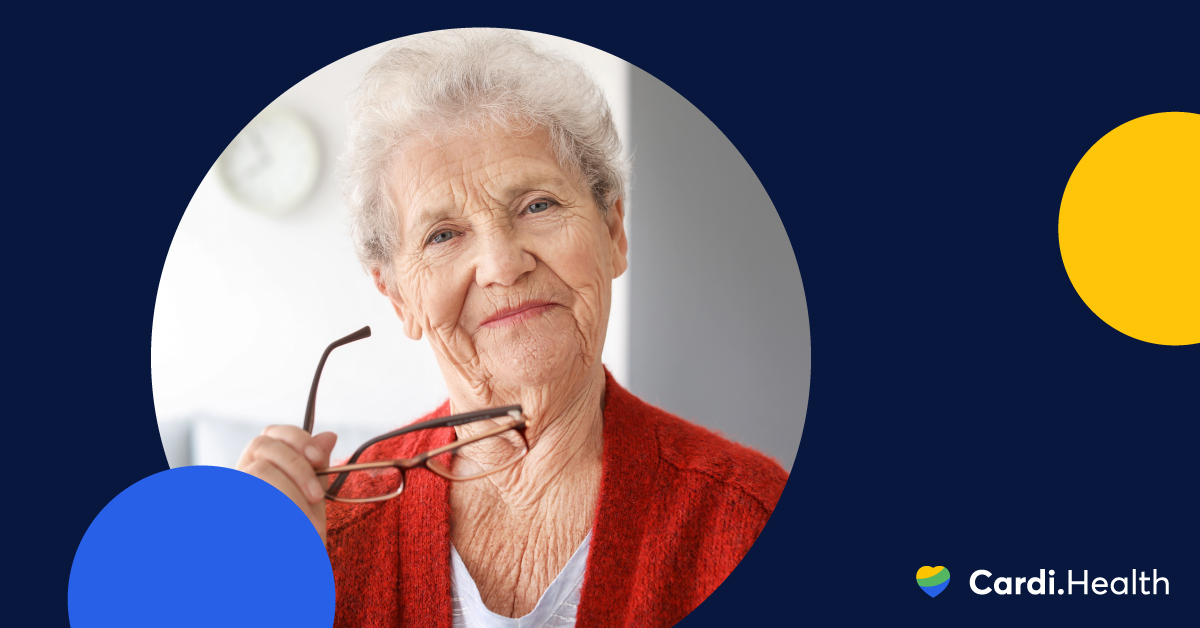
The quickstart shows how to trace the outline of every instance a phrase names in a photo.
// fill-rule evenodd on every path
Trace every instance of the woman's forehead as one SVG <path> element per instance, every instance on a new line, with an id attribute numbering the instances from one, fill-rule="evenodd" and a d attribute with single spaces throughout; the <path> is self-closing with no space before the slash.
<path id="1" fill-rule="evenodd" d="M 475 205 L 507 204 L 529 191 L 540 190 L 562 194 L 574 192 L 571 180 L 562 170 L 548 144 L 548 137 L 544 132 L 515 137 L 507 134 L 482 133 L 437 139 L 424 138 L 407 144 L 397 158 L 392 169 L 392 195 L 403 224 L 414 225 L 429 215 L 459 214 Z"/>

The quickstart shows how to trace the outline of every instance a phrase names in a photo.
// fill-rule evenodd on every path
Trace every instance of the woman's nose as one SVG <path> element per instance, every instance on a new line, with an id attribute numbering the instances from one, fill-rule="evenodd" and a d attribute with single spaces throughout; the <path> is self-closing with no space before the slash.
<path id="1" fill-rule="evenodd" d="M 536 266 L 536 259 L 525 247 L 516 233 L 512 229 L 498 228 L 490 230 L 479 240 L 479 249 L 476 262 L 476 282 L 481 287 L 487 287 L 492 285 L 511 286 L 524 274 L 533 270 Z"/>

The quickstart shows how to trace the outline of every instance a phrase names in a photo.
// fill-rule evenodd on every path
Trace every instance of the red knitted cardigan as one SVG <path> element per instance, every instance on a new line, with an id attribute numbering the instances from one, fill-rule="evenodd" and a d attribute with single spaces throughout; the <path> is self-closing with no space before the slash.
<path id="1" fill-rule="evenodd" d="M 605 626 L 672 626 L 695 608 L 725 579 L 749 549 L 770 516 L 788 477 L 779 464 L 763 455 L 649 405 L 622 388 L 607 374 L 603 429 L 602 480 L 577 618 L 578 628 Z M 452 627 L 449 521 L 449 481 L 419 469 L 408 474 L 406 490 L 400 497 L 376 504 L 328 504 L 328 548 L 337 587 L 335 627 Z M 408 441 L 405 448 L 393 438 L 370 449 L 362 460 L 403 458 L 453 441 L 453 428 L 444 428 Z M 449 402 L 422 420 L 448 415 Z"/>

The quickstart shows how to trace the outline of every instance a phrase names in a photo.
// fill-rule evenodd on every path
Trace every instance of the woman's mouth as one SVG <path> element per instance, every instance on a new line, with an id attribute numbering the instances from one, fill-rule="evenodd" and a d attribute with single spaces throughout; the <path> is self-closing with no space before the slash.
<path id="1" fill-rule="evenodd" d="M 503 309 L 498 311 L 483 321 L 480 326 L 488 328 L 497 328 L 522 322 L 540 315 L 558 304 L 552 302 L 544 301 L 528 301 L 516 307 Z"/>

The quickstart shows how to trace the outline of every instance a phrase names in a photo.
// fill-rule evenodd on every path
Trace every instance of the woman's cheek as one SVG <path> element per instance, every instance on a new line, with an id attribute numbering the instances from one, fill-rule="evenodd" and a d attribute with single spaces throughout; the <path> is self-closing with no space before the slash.
<path id="1" fill-rule="evenodd" d="M 559 276 L 574 289 L 579 289 L 596 282 L 600 275 L 597 271 L 604 265 L 603 252 L 597 245 L 597 240 L 593 231 L 588 225 L 576 223 L 564 229 L 553 243 L 556 258 L 560 263 Z"/>
<path id="2" fill-rule="evenodd" d="M 408 267 L 404 275 L 406 282 L 406 290 L 415 320 L 420 321 L 426 333 L 434 332 L 444 325 L 446 295 L 444 291 L 438 291 L 435 287 L 446 282 L 438 278 L 437 268 L 424 260 L 415 260 Z"/>
<path id="3" fill-rule="evenodd" d="M 560 268 L 555 269 L 559 276 L 570 288 L 576 296 L 577 302 L 574 309 L 584 335 L 589 337 L 601 330 L 611 278 L 604 272 L 609 266 L 606 249 L 591 225 L 578 225 L 559 242 L 563 245 L 560 251 Z"/>
<path id="4" fill-rule="evenodd" d="M 465 299 L 465 287 L 450 281 L 430 282 L 430 289 L 425 296 L 428 309 L 427 317 L 432 327 L 441 333 L 451 333 L 459 326 Z"/>

